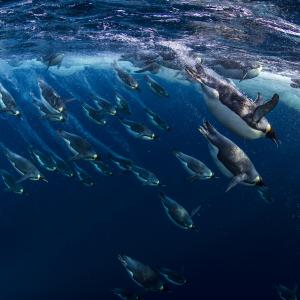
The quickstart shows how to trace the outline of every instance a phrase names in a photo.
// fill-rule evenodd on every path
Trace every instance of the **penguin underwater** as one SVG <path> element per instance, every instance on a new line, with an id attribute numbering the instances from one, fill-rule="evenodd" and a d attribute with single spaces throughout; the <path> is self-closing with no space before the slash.
<path id="1" fill-rule="evenodd" d="M 5 90 L 1 87 L 0 88 L 0 113 L 6 113 L 19 117 L 21 117 L 21 112 L 17 109 L 17 105 L 16 102 L 12 96 Z"/>
<path id="2" fill-rule="evenodd" d="M 92 147 L 86 140 L 79 136 L 75 134 L 67 132 L 63 130 L 58 130 L 57 132 L 60 137 L 65 141 L 70 151 L 74 153 L 75 155 L 70 159 L 73 160 L 81 160 L 79 159 L 88 160 L 99 160 L 100 158 L 99 156 Z"/>
<path id="3" fill-rule="evenodd" d="M 251 79 L 256 77 L 261 73 L 262 69 L 262 65 L 256 62 L 243 61 L 228 59 L 218 59 L 213 62 L 211 67 L 214 70 L 219 74 L 223 76 L 228 78 L 240 80 L 240 82 L 247 79 Z"/>
<path id="4" fill-rule="evenodd" d="M 197 71 L 196 71 L 190 67 L 186 67 L 186 72 L 195 80 L 201 84 L 204 95 L 204 99 L 210 112 L 212 113 L 221 124 L 239 136 L 248 139 L 256 139 L 264 137 L 270 138 L 274 143 L 278 144 L 278 140 L 276 134 L 271 125 L 265 116 L 275 108 L 279 100 L 279 96 L 276 94 L 273 95 L 272 99 L 264 103 L 260 93 L 255 101 L 252 101 L 240 92 L 233 84 L 221 77 L 213 71 L 206 68 L 201 64 L 197 64 L 196 67 Z"/>
<path id="5" fill-rule="evenodd" d="M 151 267 L 140 262 L 128 256 L 124 255 L 119 255 L 118 258 L 121 263 L 124 267 L 128 273 L 131 279 L 138 285 L 148 291 L 159 292 L 168 291 L 169 289 L 161 279 L 159 272 L 155 271 Z"/>
<path id="6" fill-rule="evenodd" d="M 191 212 L 191 214 L 181 205 L 163 193 L 161 192 L 159 195 L 166 213 L 170 220 L 178 227 L 185 230 L 198 230 L 196 226 L 195 226 L 192 218 L 196 215 L 197 215 L 199 211 L 201 208 L 201 206 L 199 206 Z"/>
<path id="7" fill-rule="evenodd" d="M 215 178 L 215 175 L 204 163 L 197 159 L 184 153 L 177 150 L 172 151 L 175 157 L 179 160 L 183 167 L 187 172 L 190 175 L 189 179 L 193 181 L 194 180 L 205 180 Z"/>
<path id="8" fill-rule="evenodd" d="M 0 169 L 0 176 L 2 177 L 3 183 L 4 183 L 6 187 L 5 190 L 17 194 L 21 195 L 24 193 L 24 189 L 21 184 L 17 181 L 13 175 L 7 171 L 6 170 Z"/>
<path id="9" fill-rule="evenodd" d="M 6 147 L 4 145 L 0 144 L 2 148 L 4 154 L 8 160 L 17 172 L 23 176 L 17 181 L 18 183 L 28 179 L 31 180 L 35 181 L 42 180 L 46 182 L 48 182 L 38 169 L 34 166 L 32 162 L 18 154 L 10 150 Z"/>
<path id="10" fill-rule="evenodd" d="M 220 171 L 227 177 L 232 179 L 226 191 L 227 192 L 238 184 L 242 184 L 246 185 L 255 186 L 262 198 L 268 202 L 272 200 L 268 194 L 268 190 L 262 178 L 245 152 L 230 140 L 221 134 L 208 122 L 204 121 L 203 125 L 199 129 L 200 133 L 207 139 L 209 147 L 210 153 Z"/>

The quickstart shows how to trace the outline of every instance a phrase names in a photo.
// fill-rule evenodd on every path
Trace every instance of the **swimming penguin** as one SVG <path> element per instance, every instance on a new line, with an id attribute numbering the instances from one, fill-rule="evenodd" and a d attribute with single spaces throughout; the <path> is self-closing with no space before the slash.
<path id="1" fill-rule="evenodd" d="M 260 94 L 259 93 L 256 101 L 252 101 L 244 95 L 233 85 L 226 80 L 223 79 L 211 70 L 205 68 L 201 65 L 197 65 L 197 71 L 195 71 L 189 67 L 186 68 L 187 73 L 194 79 L 201 84 L 204 95 L 204 99 L 210 111 L 220 123 L 238 135 L 248 139 L 255 139 L 263 137 L 269 138 L 277 144 L 278 140 L 277 139 L 276 134 L 268 120 L 265 117 L 268 113 L 272 111 L 278 103 L 280 97 L 276 94 L 273 95 L 272 99 L 264 103 Z"/>
<path id="2" fill-rule="evenodd" d="M 156 62 L 152 62 L 143 67 L 135 71 L 135 73 L 140 73 L 149 72 L 153 74 L 157 74 L 158 73 L 160 69 L 160 65 Z"/>
<path id="3" fill-rule="evenodd" d="M 154 132 L 142 124 L 137 122 L 125 119 L 120 119 L 121 124 L 123 125 L 129 134 L 136 138 L 147 141 L 152 141 L 156 139 L 157 137 Z"/>
<path id="4" fill-rule="evenodd" d="M 62 53 L 54 53 L 46 55 L 41 58 L 42 62 L 47 66 L 47 70 L 52 66 L 57 66 L 58 70 L 59 69 L 62 63 L 64 56 L 64 54 Z"/>
<path id="5" fill-rule="evenodd" d="M 82 108 L 86 116 L 93 122 L 99 125 L 104 126 L 107 122 L 106 118 L 106 114 L 103 110 L 94 108 L 88 104 L 86 103 L 82 103 Z"/>
<path id="6" fill-rule="evenodd" d="M 123 54 L 121 56 L 119 60 L 122 61 L 126 61 L 130 62 L 133 66 L 142 68 L 154 62 L 159 56 L 159 54 L 153 51 L 147 51 L 134 51 L 129 53 Z"/>
<path id="7" fill-rule="evenodd" d="M 33 105 L 39 110 L 40 114 L 40 118 L 44 120 L 48 120 L 54 122 L 65 122 L 66 120 L 66 114 L 64 113 L 60 113 L 54 110 L 50 109 L 41 101 L 38 101 L 34 99 L 33 101 Z"/>
<path id="8" fill-rule="evenodd" d="M 115 96 L 116 101 L 117 105 L 117 109 L 118 113 L 127 114 L 125 115 L 130 115 L 132 114 L 128 103 L 120 94 L 116 93 Z"/>
<path id="9" fill-rule="evenodd" d="M 112 65 L 116 72 L 119 78 L 125 85 L 134 90 L 137 90 L 139 87 L 139 85 L 137 81 L 128 73 L 119 67 L 115 61 Z"/>
<path id="10" fill-rule="evenodd" d="M 169 289 L 163 282 L 160 277 L 159 272 L 155 271 L 151 267 L 129 257 L 125 255 L 119 255 L 118 258 L 121 263 L 124 267 L 128 273 L 131 279 L 138 285 L 148 291 L 159 292 L 168 291 Z"/>
<path id="11" fill-rule="evenodd" d="M 124 300 L 141 300 L 142 298 L 143 297 L 139 294 L 128 289 L 116 288 L 115 287 L 112 291 L 113 294 Z"/>
<path id="12" fill-rule="evenodd" d="M 231 178 L 231 181 L 226 191 L 227 192 L 238 184 L 242 184 L 256 187 L 259 193 L 266 201 L 270 202 L 271 200 L 268 194 L 268 190 L 264 183 L 262 178 L 256 170 L 253 164 L 249 158 L 242 149 L 240 149 L 237 145 L 227 138 L 218 132 L 209 122 L 205 121 L 199 129 L 200 133 L 207 139 L 211 155 L 213 158 L 217 166 L 224 175 L 225 176 Z"/>
<path id="13" fill-rule="evenodd" d="M 58 172 L 63 175 L 67 177 L 73 177 L 75 175 L 73 170 L 69 164 L 57 155 L 56 154 L 54 158 L 57 172 Z"/>
<path id="14" fill-rule="evenodd" d="M 57 113 L 61 113 L 66 111 L 66 106 L 65 104 L 74 100 L 74 99 L 63 100 L 61 96 L 57 94 L 57 92 L 49 85 L 44 81 L 40 79 L 39 81 L 38 79 L 38 84 L 43 101 L 44 99 L 44 103 L 51 111 L 51 108 L 57 112 Z"/>
<path id="15" fill-rule="evenodd" d="M 115 107 L 112 103 L 107 100 L 103 98 L 97 98 L 93 97 L 95 103 L 98 107 L 100 109 L 107 114 L 114 116 L 116 115 L 117 111 Z"/>
<path id="16" fill-rule="evenodd" d="M 95 186 L 95 183 L 90 175 L 84 170 L 74 163 L 74 169 L 76 176 L 77 179 L 84 185 L 88 187 L 92 187 Z"/>
<path id="17" fill-rule="evenodd" d="M 161 192 L 159 195 L 166 213 L 169 218 L 174 224 L 182 229 L 187 230 L 198 230 L 194 223 L 192 218 L 199 213 L 201 206 L 199 206 L 191 212 L 191 214 L 181 205 L 174 200 L 167 196 L 163 193 Z"/>
<path id="18" fill-rule="evenodd" d="M 112 172 L 106 164 L 100 160 L 96 161 L 91 161 L 91 163 L 95 169 L 97 171 L 102 174 L 106 176 L 112 176 Z"/>
<path id="19" fill-rule="evenodd" d="M 159 96 L 164 97 L 169 97 L 169 95 L 167 91 L 159 84 L 153 79 L 146 75 L 145 74 L 144 78 L 150 88 L 153 92 Z"/>
<path id="20" fill-rule="evenodd" d="M 18 194 L 22 194 L 24 193 L 24 189 L 20 183 L 16 180 L 14 176 L 7 171 L 2 169 L 0 169 L 0 175 L 6 187 L 6 191 L 9 191 Z"/>
<path id="21" fill-rule="evenodd" d="M 163 120 L 162 120 L 160 116 L 149 109 L 145 107 L 144 110 L 146 113 L 146 114 L 152 123 L 154 125 L 158 128 L 165 131 L 170 131 L 171 129 L 171 127 Z"/>
<path id="22" fill-rule="evenodd" d="M 181 286 L 186 284 L 187 282 L 186 278 L 179 272 L 173 270 L 168 268 L 159 268 L 159 273 L 169 282 L 175 285 L 177 285 Z"/>
<path id="23" fill-rule="evenodd" d="M 56 165 L 55 161 L 51 155 L 50 153 L 44 153 L 32 146 L 28 146 L 28 151 L 32 159 L 38 163 L 41 166 L 47 170 L 52 172 L 56 170 Z"/>
<path id="24" fill-rule="evenodd" d="M 179 160 L 183 167 L 187 172 L 190 176 L 189 179 L 193 181 L 196 180 L 203 180 L 215 178 L 215 175 L 204 163 L 197 159 L 184 153 L 177 150 L 172 151 L 176 158 Z"/>
<path id="25" fill-rule="evenodd" d="M 34 166 L 32 162 L 25 158 L 17 154 L 10 150 L 6 147 L 4 145 L 0 144 L 2 148 L 4 154 L 8 160 L 17 172 L 22 175 L 21 179 L 17 181 L 19 183 L 27 179 L 36 181 L 38 180 L 42 180 L 46 182 L 48 182 L 39 170 Z"/>
<path id="26" fill-rule="evenodd" d="M 134 163 L 130 160 L 114 153 L 108 153 L 108 159 L 110 159 L 119 169 L 123 171 L 127 171 L 131 170 L 131 168 L 133 164 Z"/>
<path id="27" fill-rule="evenodd" d="M 75 154 L 71 159 L 72 160 L 99 160 L 100 158 L 99 156 L 92 147 L 86 140 L 79 136 L 75 134 L 67 132 L 63 130 L 57 130 L 58 134 L 66 143 L 70 151 Z"/>
<path id="28" fill-rule="evenodd" d="M 280 299 L 285 300 L 297 300 L 297 295 L 298 285 L 296 284 L 293 289 L 290 289 L 283 285 L 280 284 L 276 286 L 276 288 L 277 292 L 280 298 Z"/>
<path id="29" fill-rule="evenodd" d="M 0 87 L 0 113 L 6 113 L 19 117 L 21 117 L 21 113 L 19 109 L 18 110 L 16 102 L 14 99 L 3 87 Z"/>
<path id="30" fill-rule="evenodd" d="M 142 184 L 142 185 L 153 186 L 160 186 L 161 184 L 159 180 L 155 174 L 148 170 L 144 168 L 138 166 L 134 164 L 133 163 L 130 167 L 129 171 L 131 171 L 135 176 Z"/>
<path id="31" fill-rule="evenodd" d="M 219 59 L 212 62 L 211 66 L 213 70 L 217 72 L 219 74 L 227 78 L 235 79 L 240 80 L 240 82 L 247 79 L 251 79 L 256 77 L 260 74 L 262 70 L 262 66 L 260 63 L 256 62 L 252 62 L 248 60 L 247 61 L 243 61 L 227 59 Z"/>

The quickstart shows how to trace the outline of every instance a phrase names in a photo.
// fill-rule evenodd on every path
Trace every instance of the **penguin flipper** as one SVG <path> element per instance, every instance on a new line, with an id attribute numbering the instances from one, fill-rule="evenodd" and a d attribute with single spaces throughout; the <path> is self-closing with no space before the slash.
<path id="1" fill-rule="evenodd" d="M 29 175 L 25 175 L 22 177 L 18 180 L 17 179 L 17 184 L 19 184 L 26 180 L 31 178 L 31 176 Z"/>
<path id="2" fill-rule="evenodd" d="M 256 108 L 253 115 L 253 121 L 257 123 L 258 122 L 267 114 L 273 110 L 275 108 L 279 101 L 279 97 L 278 94 L 274 94 L 272 98 L 272 99 L 265 103 L 256 107 Z"/>
<path id="3" fill-rule="evenodd" d="M 225 192 L 227 192 L 237 185 L 238 184 L 242 182 L 247 179 L 247 174 L 243 173 L 233 177 L 230 183 Z"/>

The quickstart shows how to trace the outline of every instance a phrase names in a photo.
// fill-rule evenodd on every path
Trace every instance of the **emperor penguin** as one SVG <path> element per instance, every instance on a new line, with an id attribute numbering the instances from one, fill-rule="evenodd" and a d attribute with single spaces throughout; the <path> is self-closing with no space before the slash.
<path id="1" fill-rule="evenodd" d="M 243 150 L 230 140 L 217 131 L 209 122 L 205 121 L 199 129 L 200 133 L 207 139 L 211 155 L 217 166 L 223 174 L 223 175 L 232 179 L 226 191 L 227 192 L 238 184 L 242 184 L 257 187 L 259 193 L 262 198 L 268 202 L 272 200 L 268 192 L 268 190 L 263 180 L 250 159 Z"/>
<path id="2" fill-rule="evenodd" d="M 121 263 L 124 267 L 128 273 L 131 279 L 138 285 L 146 290 L 154 292 L 159 292 L 168 291 L 169 289 L 162 280 L 159 273 L 153 269 L 149 266 L 142 263 L 128 256 L 124 255 L 119 255 L 118 258 Z"/>
<path id="3" fill-rule="evenodd" d="M 186 67 L 186 72 L 195 80 L 201 84 L 204 95 L 204 99 L 209 110 L 221 124 L 236 134 L 247 139 L 256 139 L 264 137 L 272 139 L 277 145 L 278 141 L 277 136 L 270 123 L 265 116 L 275 108 L 279 100 L 279 96 L 275 93 L 270 101 L 264 102 L 259 92 L 256 101 L 253 101 L 240 92 L 231 82 L 221 77 L 212 70 L 205 68 L 202 64 L 197 64 L 196 67 L 197 71 L 196 71 L 190 67 Z"/>

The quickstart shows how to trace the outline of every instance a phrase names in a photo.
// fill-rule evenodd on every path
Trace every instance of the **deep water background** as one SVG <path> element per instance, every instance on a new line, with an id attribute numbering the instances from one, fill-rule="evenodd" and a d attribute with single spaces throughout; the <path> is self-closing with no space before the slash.
<path id="1" fill-rule="evenodd" d="M 77 181 L 44 171 L 49 183 L 26 181 L 27 196 L 22 197 L 0 191 L 0 297 L 4 300 L 35 300 L 39 299 L 76 300 L 116 299 L 109 291 L 116 286 L 136 288 L 117 259 L 117 255 L 122 253 L 154 266 L 164 266 L 183 271 L 189 282 L 187 286 L 175 287 L 169 294 L 147 294 L 145 299 L 210 299 L 278 299 L 274 286 L 279 282 L 291 287 L 300 280 L 299 207 L 299 156 L 300 126 L 299 113 L 281 102 L 269 117 L 282 142 L 278 148 L 268 140 L 244 141 L 224 129 L 206 110 L 199 87 L 194 84 L 180 84 L 172 78 L 153 77 L 170 92 L 170 99 L 159 98 L 150 91 L 141 75 L 134 75 L 142 87 L 140 92 L 130 91 L 120 83 L 111 67 L 95 69 L 91 65 L 69 76 L 58 76 L 34 65 L 29 67 L 0 72 L 0 83 L 14 96 L 24 115 L 23 121 L 10 116 L 0 115 L 1 142 L 14 151 L 28 157 L 26 149 L 30 143 L 44 150 L 53 151 L 66 159 L 71 155 L 57 136 L 56 129 L 62 128 L 86 137 L 103 156 L 107 163 L 108 149 L 130 158 L 156 174 L 165 186 L 162 190 L 190 210 L 202 203 L 201 215 L 194 220 L 200 229 L 199 233 L 182 231 L 169 221 L 158 198 L 159 189 L 142 186 L 131 174 L 123 174 L 113 166 L 113 177 L 107 177 L 97 174 L 86 161 L 79 164 L 95 178 L 96 186 L 88 189 Z M 209 55 L 229 53 L 234 49 L 240 54 L 272 61 L 265 69 L 297 74 L 299 70 L 299 15 L 297 1 L 287 2 L 234 1 L 230 9 L 244 12 L 239 8 L 252 9 L 266 18 L 281 19 L 295 26 L 292 33 L 272 30 L 279 27 L 289 31 L 280 22 L 271 29 L 255 23 L 259 32 L 263 33 L 263 43 L 254 43 L 255 30 L 249 32 L 243 26 L 253 28 L 254 17 L 242 17 L 241 32 L 227 35 L 221 30 L 215 30 L 221 35 L 216 40 L 214 29 L 200 40 L 201 32 L 194 26 L 220 24 L 231 28 L 237 26 L 233 18 L 226 15 L 229 10 L 220 11 L 207 1 L 201 7 L 190 1 L 179 5 L 176 1 L 156 1 L 153 7 L 149 1 L 143 1 L 144 6 L 131 2 L 127 5 L 118 1 L 91 1 L 93 9 L 84 0 L 81 7 L 69 9 L 68 5 L 77 5 L 74 1 L 58 1 L 56 5 L 27 1 L 9 1 L 1 7 L 1 60 L 7 60 L 13 55 L 29 59 L 36 57 L 53 44 L 60 50 L 81 55 L 94 51 L 131 48 L 139 45 L 138 40 L 147 48 L 157 41 L 187 42 L 188 46 Z M 102 127 L 93 124 L 84 115 L 78 101 L 67 104 L 70 116 L 66 124 L 51 124 L 38 118 L 38 113 L 31 103 L 30 92 L 38 96 L 37 78 L 43 78 L 65 98 L 75 97 L 86 102 L 91 91 L 112 101 L 116 90 L 129 101 L 133 111 L 133 118 L 151 126 L 142 110 L 144 104 L 157 113 L 171 125 L 172 131 L 168 133 L 157 131 L 160 139 L 151 143 L 131 138 L 115 117 L 109 118 L 108 126 Z M 218 172 L 210 157 L 206 142 L 197 130 L 203 119 L 208 119 L 223 133 L 232 139 L 247 152 L 271 189 L 275 202 L 269 205 L 261 200 L 253 189 L 239 185 L 228 193 L 224 192 L 229 181 Z M 186 174 L 170 151 L 174 148 L 199 158 L 221 177 L 213 181 L 188 182 Z M 176 17 L 180 21 L 183 17 L 196 23 L 168 22 L 168 27 L 162 29 L 160 24 Z M 12 169 L 1 153 L 0 168 Z M 123 10 L 112 22 L 110 17 L 117 8 Z M 204 12 L 193 21 L 188 13 Z M 94 15 L 99 4 L 103 15 Z M 246 94 L 254 96 L 257 91 L 243 90 Z M 24 17 L 26 22 L 17 21 L 16 15 Z M 64 21 L 67 27 L 54 27 Z M 110 29 L 104 35 L 104 24 Z M 154 28 L 153 34 L 146 29 Z"/>

